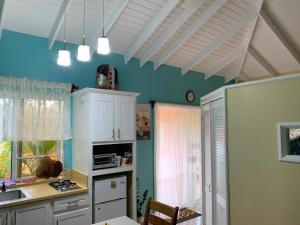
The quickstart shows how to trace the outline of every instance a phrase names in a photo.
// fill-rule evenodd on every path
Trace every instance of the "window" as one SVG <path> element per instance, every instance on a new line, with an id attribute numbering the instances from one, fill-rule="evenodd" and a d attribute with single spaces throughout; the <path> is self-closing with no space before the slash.
<path id="1" fill-rule="evenodd" d="M 62 160 L 63 145 L 63 141 L 71 138 L 70 113 L 70 94 L 71 84 L 54 83 L 9 77 L 0 77 L 0 178 L 5 179 L 10 178 L 14 179 L 31 177 L 35 175 L 35 171 L 42 157 L 47 156 L 55 160 Z"/>
<path id="2" fill-rule="evenodd" d="M 189 207 L 199 211 L 201 210 L 201 197 L 202 193 L 201 180 L 201 163 L 200 140 L 200 107 L 189 106 L 157 103 L 155 105 L 155 194 L 157 200 L 170 205 L 176 205 L 182 207 Z"/>
<path id="3" fill-rule="evenodd" d="M 30 141 L 20 141 L 16 142 L 8 141 L 2 141 L 0 144 L 0 178 L 7 179 L 14 178 L 12 179 L 26 178 L 35 176 L 35 171 L 39 163 L 39 161 L 42 157 L 47 156 L 54 160 L 58 160 L 61 161 L 62 159 L 63 141 L 38 141 L 34 142 Z"/>
<path id="4" fill-rule="evenodd" d="M 278 146 L 279 160 L 283 161 L 292 162 L 296 162 L 300 163 L 300 123 L 298 122 L 283 122 L 277 124 L 278 136 Z"/>

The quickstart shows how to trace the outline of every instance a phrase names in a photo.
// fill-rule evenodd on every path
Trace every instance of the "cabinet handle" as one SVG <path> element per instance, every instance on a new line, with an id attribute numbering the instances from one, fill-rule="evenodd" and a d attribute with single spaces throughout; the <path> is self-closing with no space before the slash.
<path id="1" fill-rule="evenodd" d="M 120 139 L 120 129 L 118 127 L 118 139 Z"/>
<path id="2" fill-rule="evenodd" d="M 208 185 L 209 191 L 209 192 L 213 192 L 213 186 L 212 185 Z"/>
<path id="3" fill-rule="evenodd" d="M 113 139 L 115 139 L 115 129 L 113 127 L 112 134 Z"/>
<path id="4" fill-rule="evenodd" d="M 5 216 L 2 224 L 5 225 L 7 225 L 7 214 L 9 213 L 5 213 Z"/>

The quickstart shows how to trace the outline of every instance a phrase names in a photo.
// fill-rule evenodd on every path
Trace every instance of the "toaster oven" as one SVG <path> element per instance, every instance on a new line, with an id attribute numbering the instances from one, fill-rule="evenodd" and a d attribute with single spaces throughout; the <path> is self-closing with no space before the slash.
<path id="1" fill-rule="evenodd" d="M 110 153 L 108 154 L 101 154 L 93 155 L 93 170 L 101 169 L 106 168 L 117 167 L 117 157 L 116 153 Z"/>

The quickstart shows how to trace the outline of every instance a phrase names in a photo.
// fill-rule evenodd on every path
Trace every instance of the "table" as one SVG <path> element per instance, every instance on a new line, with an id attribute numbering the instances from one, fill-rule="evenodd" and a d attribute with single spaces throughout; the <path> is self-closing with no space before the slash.
<path id="1" fill-rule="evenodd" d="M 140 224 L 133 220 L 125 216 L 121 216 L 123 217 L 118 217 L 113 219 L 101 222 L 94 224 L 95 225 L 105 225 L 106 222 L 109 225 L 140 225 Z"/>

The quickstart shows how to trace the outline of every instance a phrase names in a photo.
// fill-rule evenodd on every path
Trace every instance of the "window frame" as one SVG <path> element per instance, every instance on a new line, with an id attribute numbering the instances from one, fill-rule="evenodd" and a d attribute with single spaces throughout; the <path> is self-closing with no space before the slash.
<path id="1" fill-rule="evenodd" d="M 33 159 L 37 160 L 37 167 L 39 162 L 39 160 L 37 159 L 47 156 L 51 157 L 56 156 L 63 164 L 63 147 L 64 143 L 63 140 L 53 140 L 57 142 L 57 150 L 56 154 L 52 154 L 48 155 L 39 154 L 39 144 L 44 141 L 37 141 L 36 146 L 36 156 L 30 157 L 19 157 L 18 154 L 19 147 L 18 145 L 18 141 L 11 141 L 10 140 L 12 149 L 11 150 L 11 169 L 10 178 L 7 179 L 11 179 L 15 181 L 21 181 L 27 179 L 35 178 L 36 176 L 23 176 L 21 175 L 22 161 L 24 159 Z M 18 168 L 20 168 L 20 171 L 18 171 Z M 4 178 L 0 178 L 1 179 L 3 179 Z"/>

